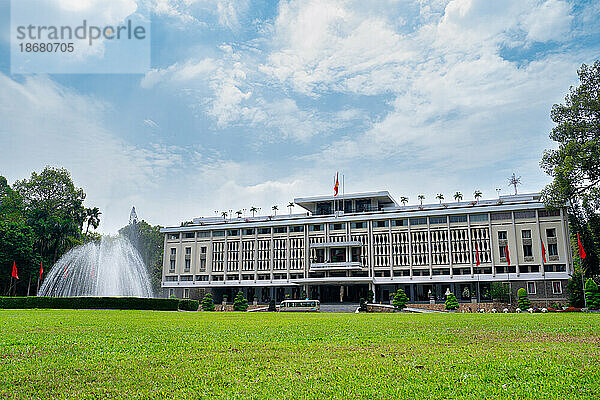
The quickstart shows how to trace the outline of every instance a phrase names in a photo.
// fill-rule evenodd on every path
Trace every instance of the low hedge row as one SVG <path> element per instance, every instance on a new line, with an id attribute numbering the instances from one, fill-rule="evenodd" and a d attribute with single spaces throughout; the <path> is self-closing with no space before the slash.
<path id="1" fill-rule="evenodd" d="M 181 310 L 196 311 L 199 307 L 199 302 L 195 300 L 163 299 L 155 298 L 114 297 L 0 297 L 0 309 L 31 309 L 35 308 L 48 309 L 117 309 L 173 311 Z"/>

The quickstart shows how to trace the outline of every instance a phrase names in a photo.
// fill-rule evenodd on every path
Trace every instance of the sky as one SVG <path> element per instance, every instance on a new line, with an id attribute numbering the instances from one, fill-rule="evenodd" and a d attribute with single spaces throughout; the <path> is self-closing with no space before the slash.
<path id="1" fill-rule="evenodd" d="M 359 0 L 236 0 L 109 0 L 59 0 L 56 7 L 74 7 L 110 13 L 112 18 L 125 19 L 132 11 L 143 10 L 151 16 L 151 69 L 143 74 L 88 74 L 10 75 L 10 1 L 0 0 L 0 173 L 12 183 L 48 166 L 65 167 L 87 194 L 86 207 L 98 206 L 103 213 L 99 232 L 113 233 L 127 223 L 132 205 L 148 223 L 170 226 L 201 216 L 260 207 L 262 215 L 268 215 L 275 204 L 283 214 L 294 197 L 332 194 L 334 173 L 344 174 L 345 193 L 388 190 L 396 200 L 405 195 L 413 205 L 421 193 L 432 203 L 439 192 L 449 199 L 459 190 L 467 200 L 479 189 L 487 199 L 512 192 L 507 179 L 513 172 L 522 177 L 521 192 L 539 192 L 550 180 L 538 166 L 544 150 L 555 146 L 548 137 L 553 125 L 549 115 L 553 104 L 563 102 L 570 86 L 578 84 L 577 70 L 583 63 L 592 64 L 600 52 L 600 2 L 551 0 Z"/>

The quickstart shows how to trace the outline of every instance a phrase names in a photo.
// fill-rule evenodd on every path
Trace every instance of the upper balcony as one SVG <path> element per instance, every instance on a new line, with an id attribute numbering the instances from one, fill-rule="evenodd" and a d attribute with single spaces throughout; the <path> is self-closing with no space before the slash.
<path id="1" fill-rule="evenodd" d="M 374 212 L 380 211 L 386 208 L 397 206 L 397 204 L 387 191 L 371 192 L 351 194 L 340 194 L 337 196 L 321 196 L 301 198 L 295 198 L 294 203 L 306 209 L 313 215 L 332 215 L 338 213 L 351 213 Z"/>

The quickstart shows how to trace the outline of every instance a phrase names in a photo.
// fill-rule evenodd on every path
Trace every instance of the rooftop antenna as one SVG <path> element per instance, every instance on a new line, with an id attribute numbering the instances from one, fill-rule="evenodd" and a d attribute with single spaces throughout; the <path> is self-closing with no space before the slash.
<path id="1" fill-rule="evenodd" d="M 129 225 L 135 225 L 137 224 L 139 220 L 135 209 L 135 206 L 133 206 L 131 211 L 129 221 Z"/>
<path id="2" fill-rule="evenodd" d="M 521 176 L 517 177 L 513 171 L 512 177 L 508 178 L 509 182 L 509 186 L 514 186 L 514 190 L 516 196 L 517 194 L 517 186 L 521 184 Z"/>

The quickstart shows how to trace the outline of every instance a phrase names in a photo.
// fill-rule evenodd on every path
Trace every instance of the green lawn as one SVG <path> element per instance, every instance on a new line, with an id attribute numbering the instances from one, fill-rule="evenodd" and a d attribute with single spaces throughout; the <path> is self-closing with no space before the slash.
<path id="1" fill-rule="evenodd" d="M 429 399 L 456 398 L 547 398 L 600 398 L 600 315 L 580 314 L 493 314 L 303 314 L 161 312 L 139 311 L 0 310 L 0 399 L 65 398 L 235 398 L 246 399 L 289 398 L 390 399 L 394 398 Z"/>

